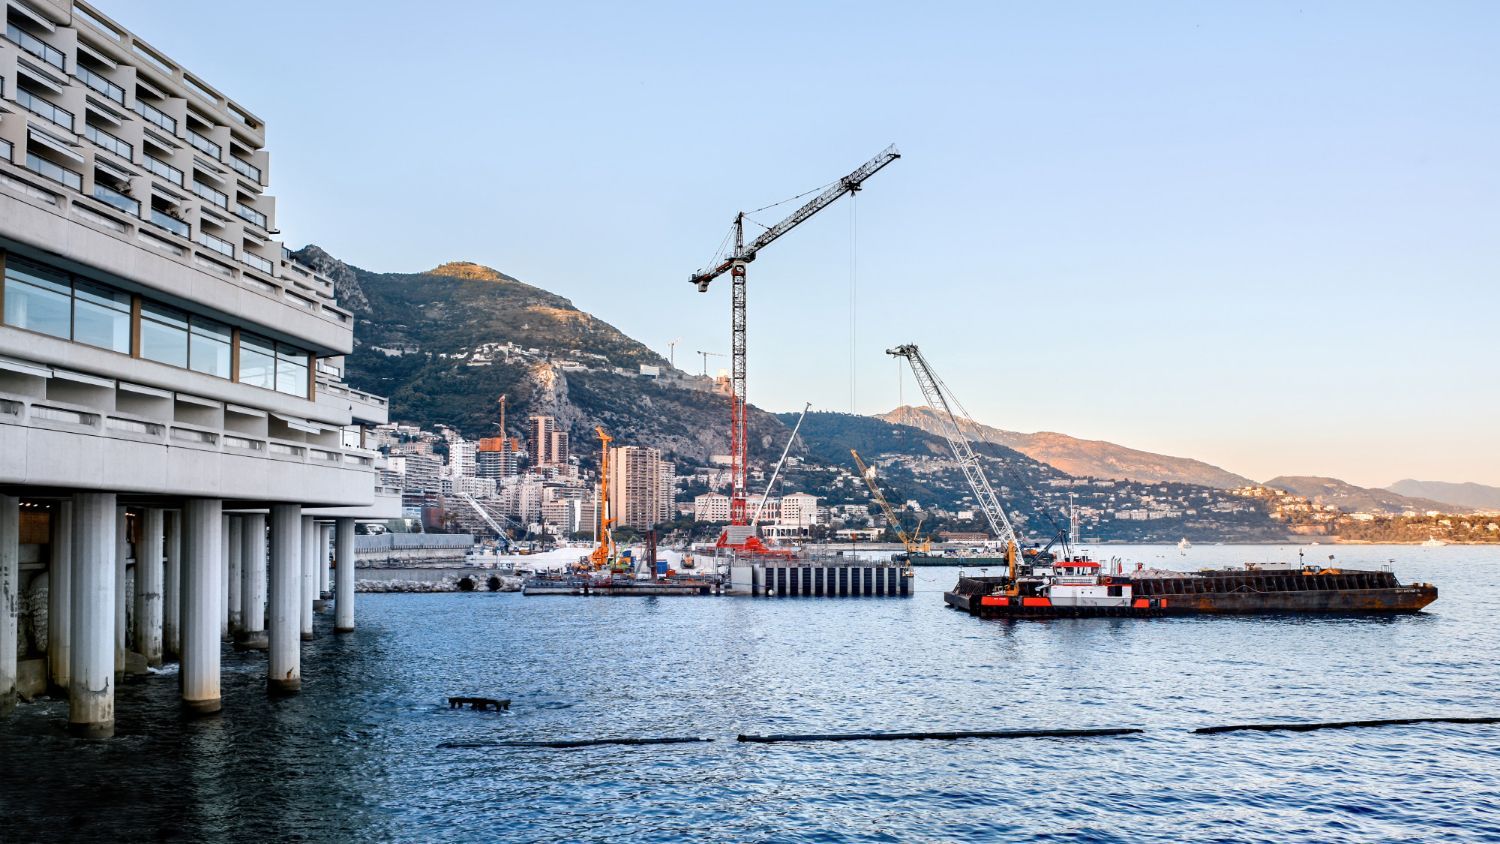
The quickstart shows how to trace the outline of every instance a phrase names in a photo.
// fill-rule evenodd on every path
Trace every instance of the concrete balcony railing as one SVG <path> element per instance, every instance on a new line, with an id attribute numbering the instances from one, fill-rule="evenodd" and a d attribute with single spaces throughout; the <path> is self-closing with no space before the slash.
<path id="1" fill-rule="evenodd" d="M 355 389 L 339 381 L 332 380 L 320 373 L 317 379 L 316 399 L 321 404 L 348 411 L 355 421 L 371 424 L 386 424 L 389 420 L 389 403 L 386 398 Z"/>

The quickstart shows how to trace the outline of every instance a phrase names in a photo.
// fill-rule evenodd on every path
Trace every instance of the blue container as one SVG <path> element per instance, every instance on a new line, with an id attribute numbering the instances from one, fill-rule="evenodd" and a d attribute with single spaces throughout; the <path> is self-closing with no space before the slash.
<path id="1" fill-rule="evenodd" d="M 656 564 L 656 571 L 658 575 L 665 575 L 668 570 L 668 563 L 664 560 L 658 560 Z"/>

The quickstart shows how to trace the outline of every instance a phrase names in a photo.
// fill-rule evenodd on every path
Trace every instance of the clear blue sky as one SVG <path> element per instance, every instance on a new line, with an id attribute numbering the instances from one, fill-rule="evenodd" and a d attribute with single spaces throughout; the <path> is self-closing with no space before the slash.
<path id="1" fill-rule="evenodd" d="M 1500 341 L 1500 3 L 664 4 L 259 2 L 255 14 L 188 0 L 97 0 L 104 10 L 267 120 L 279 223 L 291 245 L 313 242 L 369 270 L 418 271 L 455 258 L 484 263 L 561 294 L 663 352 L 676 337 L 678 366 L 697 368 L 696 349 L 728 351 L 728 285 L 698 295 L 685 279 L 714 252 L 733 215 L 831 181 L 894 141 L 905 157 L 872 179 L 856 203 L 858 412 L 893 408 L 900 385 L 886 346 L 914 340 L 979 420 L 1018 431 L 1052 430 L 1207 460 L 1260 481 L 1277 474 L 1328 474 L 1370 486 L 1408 477 L 1500 484 L 1500 400 L 1495 363 Z M 846 200 L 765 251 L 750 271 L 750 399 L 766 409 L 849 409 L 851 207 Z"/>

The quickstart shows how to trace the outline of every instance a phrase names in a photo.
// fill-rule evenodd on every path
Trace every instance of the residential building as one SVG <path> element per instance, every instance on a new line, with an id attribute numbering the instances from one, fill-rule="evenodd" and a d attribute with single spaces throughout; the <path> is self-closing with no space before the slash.
<path id="1" fill-rule="evenodd" d="M 670 518 L 672 499 L 672 480 L 674 473 L 671 464 L 662 460 L 659 449 L 637 446 L 622 446 L 610 448 L 610 475 L 609 479 L 610 513 L 616 520 L 615 524 L 640 530 L 648 529 Z"/>
<path id="2" fill-rule="evenodd" d="M 569 454 L 569 446 L 567 432 L 559 428 L 554 417 L 547 415 L 533 415 L 528 418 L 529 451 L 532 470 L 539 472 L 546 469 L 567 465 Z"/>
<path id="3" fill-rule="evenodd" d="M 695 496 L 693 506 L 694 519 L 699 522 L 728 522 L 730 518 L 730 501 L 729 497 L 719 493 L 708 493 Z"/>

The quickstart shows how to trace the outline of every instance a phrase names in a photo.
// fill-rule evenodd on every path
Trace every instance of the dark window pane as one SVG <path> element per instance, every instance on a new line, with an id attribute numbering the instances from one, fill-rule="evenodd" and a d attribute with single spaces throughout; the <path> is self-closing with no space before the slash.
<path id="1" fill-rule="evenodd" d="M 71 295 L 71 285 L 67 275 L 63 272 L 30 263 L 10 256 L 5 265 L 5 277 L 18 279 L 39 287 L 67 295 Z"/>
<path id="2" fill-rule="evenodd" d="M 94 304 L 128 313 L 131 306 L 130 296 L 114 289 L 81 281 L 75 287 L 75 295 L 78 299 Z"/>
<path id="3" fill-rule="evenodd" d="M 243 334 L 240 341 L 239 366 L 239 382 L 274 390 L 275 356 L 271 342 Z"/>
<path id="4" fill-rule="evenodd" d="M 67 339 L 70 335 L 70 297 L 65 286 L 60 293 L 57 285 L 49 283 L 44 287 L 24 282 L 19 274 L 14 273 L 8 269 L 5 277 L 4 302 L 4 320 L 6 324 Z"/>
<path id="5" fill-rule="evenodd" d="M 194 315 L 190 319 L 192 333 L 214 338 L 228 342 L 231 338 L 231 329 L 227 325 L 202 317 Z"/>

